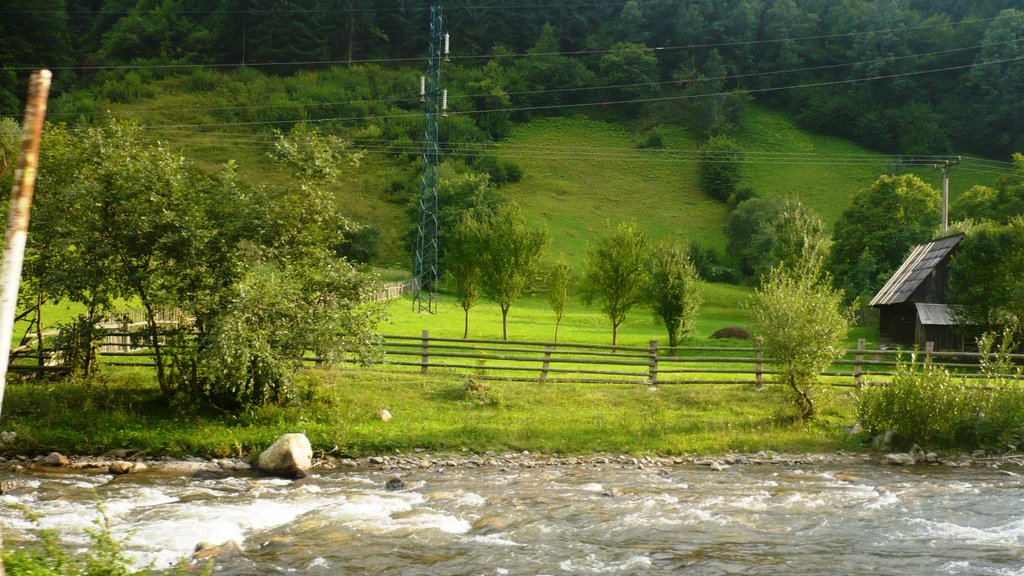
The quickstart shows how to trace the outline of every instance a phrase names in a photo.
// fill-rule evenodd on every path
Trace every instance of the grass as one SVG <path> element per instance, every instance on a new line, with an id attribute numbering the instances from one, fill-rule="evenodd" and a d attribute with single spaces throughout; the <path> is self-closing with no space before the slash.
<path id="1" fill-rule="evenodd" d="M 482 406 L 477 396 L 467 396 L 464 377 L 434 374 L 428 378 L 415 375 L 358 371 L 312 370 L 303 374 L 298 401 L 290 407 L 266 407 L 238 416 L 176 414 L 165 407 L 149 372 L 112 369 L 90 382 L 17 382 L 8 387 L 4 429 L 17 431 L 16 444 L 5 452 L 42 453 L 52 450 L 70 454 L 97 454 L 120 450 L 152 456 L 165 455 L 239 456 L 252 457 L 285 432 L 305 432 L 315 449 L 351 456 L 423 449 L 437 452 L 528 450 L 532 452 L 662 454 L 776 451 L 827 451 L 847 447 L 843 426 L 852 422 L 853 404 L 843 395 L 821 419 L 809 424 L 793 424 L 786 398 L 772 387 L 762 391 L 740 386 L 698 387 L 690 386 L 662 387 L 652 392 L 645 386 L 619 385 L 487 383 L 485 393 L 491 401 Z M 386 424 L 373 416 L 386 407 L 395 417 Z"/>
<path id="2" fill-rule="evenodd" d="M 520 204 L 533 224 L 546 226 L 551 234 L 550 260 L 563 253 L 571 260 L 581 260 L 590 239 L 605 233 L 606 224 L 634 220 L 654 239 L 675 235 L 692 239 L 721 250 L 726 245 L 723 229 L 727 213 L 727 206 L 703 196 L 697 189 L 696 164 L 668 159 L 662 151 L 637 149 L 634 144 L 635 136 L 619 125 L 580 116 L 553 118 L 538 118 L 528 124 L 516 127 L 509 138 L 498 146 L 498 156 L 519 163 L 525 173 L 522 181 L 502 188 Z M 666 126 L 664 130 L 666 150 L 694 150 L 696 143 L 682 128 Z"/>
<path id="3" fill-rule="evenodd" d="M 838 219 L 855 193 L 870 186 L 882 174 L 900 174 L 908 172 L 915 174 L 937 190 L 941 190 L 941 175 L 926 165 L 909 170 L 904 166 L 893 165 L 884 155 L 842 138 L 815 134 L 802 130 L 782 112 L 754 105 L 744 116 L 743 124 L 735 139 L 742 149 L 751 152 L 742 167 L 743 184 L 752 188 L 761 195 L 797 199 L 809 206 L 830 226 Z M 993 178 L 968 170 L 962 170 L 950 179 L 950 200 L 977 184 L 992 184 Z M 794 155 L 815 155 L 814 163 L 770 162 L 757 156 L 756 152 Z M 846 156 L 855 155 L 862 159 L 856 162 L 828 159 L 839 155 Z"/>
<path id="4" fill-rule="evenodd" d="M 704 283 L 702 295 L 704 302 L 700 309 L 695 331 L 683 345 L 709 345 L 708 337 L 718 329 L 728 326 L 752 327 L 747 306 L 753 294 L 753 288 L 726 284 Z M 463 310 L 452 297 L 440 294 L 437 314 L 416 313 L 409 297 L 387 303 L 387 321 L 379 328 L 382 333 L 391 335 L 418 336 L 427 329 L 433 337 L 458 338 L 463 336 Z M 509 312 L 509 339 L 550 342 L 554 336 L 555 316 L 544 296 L 528 296 L 515 301 Z M 588 306 L 574 299 L 568 307 L 559 329 L 559 342 L 611 344 L 611 324 L 596 306 Z M 663 325 L 655 319 L 648 308 L 640 307 L 631 312 L 619 330 L 619 344 L 625 346 L 647 346 L 652 339 L 667 345 L 667 334 Z M 470 310 L 469 339 L 500 339 L 502 334 L 500 309 L 495 303 L 483 299 Z M 848 336 L 846 346 L 854 348 L 858 338 L 867 338 L 869 347 L 877 342 L 877 328 L 852 328 Z"/>

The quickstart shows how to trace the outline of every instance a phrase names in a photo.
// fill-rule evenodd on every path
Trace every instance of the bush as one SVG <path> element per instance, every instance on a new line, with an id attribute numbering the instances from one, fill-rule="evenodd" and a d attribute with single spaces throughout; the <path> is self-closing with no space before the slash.
<path id="1" fill-rule="evenodd" d="M 664 148 L 664 135 L 663 130 L 659 127 L 655 127 L 646 133 L 637 145 L 638 148 L 643 149 L 660 149 Z"/>
<path id="2" fill-rule="evenodd" d="M 698 174 L 700 189 L 709 197 L 724 202 L 728 202 L 735 192 L 741 176 L 739 163 L 742 159 L 741 149 L 735 142 L 723 136 L 717 136 L 711 138 L 700 147 L 698 162 Z"/>
<path id="3" fill-rule="evenodd" d="M 986 446 L 1001 447 L 1007 443 L 1019 441 L 1024 433 L 1024 386 L 1011 378 L 995 378 L 996 374 L 1020 376 L 1021 369 L 1010 364 L 1007 355 L 1013 344 L 1012 334 L 1004 333 L 999 349 L 994 352 L 995 338 L 991 333 L 978 341 L 982 352 L 992 359 L 982 361 L 982 372 L 995 377 L 980 384 L 968 383 L 966 379 L 955 377 L 945 370 L 927 366 L 919 362 L 915 353 L 908 361 L 899 364 L 890 383 L 865 386 L 858 395 L 858 415 L 863 427 L 870 432 L 892 430 L 896 441 L 905 445 L 916 443 L 947 447 L 958 446 L 969 447 Z"/>
<path id="4" fill-rule="evenodd" d="M 829 278 L 805 273 L 803 267 L 780 266 L 772 270 L 764 285 L 755 292 L 752 315 L 764 344 L 765 352 L 778 374 L 778 380 L 789 390 L 800 417 L 806 419 L 813 418 L 831 387 L 820 382 L 819 376 L 839 353 L 839 347 L 848 332 L 848 320 L 841 309 L 841 293 L 831 288 Z"/>
<path id="5" fill-rule="evenodd" d="M 713 339 L 727 339 L 750 340 L 754 340 L 752 333 L 747 328 L 739 326 L 727 326 L 716 331 L 708 338 Z"/>

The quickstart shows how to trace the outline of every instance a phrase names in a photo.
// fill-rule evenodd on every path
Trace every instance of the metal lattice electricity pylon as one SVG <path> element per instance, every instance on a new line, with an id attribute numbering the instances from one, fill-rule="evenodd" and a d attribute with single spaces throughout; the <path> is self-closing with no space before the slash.
<path id="1" fill-rule="evenodd" d="M 415 266 L 416 293 L 413 304 L 415 311 L 434 313 L 437 307 L 436 291 L 439 277 L 438 167 L 439 161 L 439 118 L 445 107 L 445 95 L 441 87 L 441 57 L 447 54 L 447 35 L 443 32 L 442 11 L 441 6 L 432 6 L 429 45 L 429 61 L 427 73 L 421 80 L 421 98 L 426 104 L 426 121 L 424 139 L 423 166 L 419 204 L 420 219 L 417 231 Z"/>

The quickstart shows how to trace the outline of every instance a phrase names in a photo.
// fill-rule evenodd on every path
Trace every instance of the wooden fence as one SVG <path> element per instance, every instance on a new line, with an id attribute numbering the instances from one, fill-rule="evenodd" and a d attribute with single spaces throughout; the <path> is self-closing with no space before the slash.
<path id="1" fill-rule="evenodd" d="M 663 347 L 654 339 L 646 346 L 614 346 L 598 344 L 489 340 L 432 337 L 427 330 L 419 336 L 390 335 L 382 337 L 383 358 L 376 367 L 381 370 L 463 374 L 482 379 L 535 382 L 613 383 L 655 385 L 705 385 L 746 384 L 761 386 L 777 374 L 761 347 L 697 346 Z M 898 363 L 910 361 L 911 351 L 868 349 L 860 338 L 857 348 L 843 351 L 821 375 L 834 386 L 858 387 L 863 384 L 889 381 Z M 916 358 L 921 364 L 943 368 L 964 379 L 980 380 L 998 377 L 1024 380 L 1020 372 L 1001 375 L 984 374 L 979 367 L 982 354 L 965 352 L 934 352 L 930 343 Z M 97 351 L 103 364 L 114 366 L 154 366 L 150 351 L 128 332 L 112 330 Z M 1024 365 L 1024 353 L 1008 356 L 1014 362 Z M 319 358 L 307 357 L 306 361 L 319 364 Z M 22 371 L 36 371 L 32 366 L 23 366 Z"/>
<path id="2" fill-rule="evenodd" d="M 778 373 L 770 369 L 773 359 L 766 357 L 760 345 L 749 347 L 701 346 L 663 347 L 654 339 L 646 347 L 591 344 L 433 338 L 424 330 L 420 337 L 400 336 L 384 336 L 384 347 L 387 356 L 386 365 L 427 372 L 440 370 L 469 374 L 482 379 L 520 381 L 608 383 L 630 383 L 652 385 L 690 385 L 745 384 L 760 386 Z M 821 375 L 834 386 L 859 386 L 866 383 L 888 381 L 900 362 L 910 362 L 911 351 L 867 349 L 864 339 L 859 339 L 857 348 L 844 351 Z M 968 380 L 993 378 L 1024 379 L 1021 374 L 989 375 L 980 371 L 981 354 L 962 352 L 935 352 L 930 342 L 917 360 L 924 365 L 942 367 Z M 1024 363 L 1024 353 L 1009 356 L 1015 362 Z"/>

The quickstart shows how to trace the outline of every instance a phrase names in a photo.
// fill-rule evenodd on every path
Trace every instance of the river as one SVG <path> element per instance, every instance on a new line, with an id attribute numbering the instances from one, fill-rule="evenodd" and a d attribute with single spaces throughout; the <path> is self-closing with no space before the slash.
<path id="1" fill-rule="evenodd" d="M 384 486 L 393 473 L 365 468 L 325 472 L 297 481 L 241 475 L 210 481 L 154 471 L 115 477 L 109 474 L 36 470 L 18 474 L 0 471 L 0 480 L 15 480 L 17 488 L 0 497 L 2 503 L 23 505 L 40 517 L 39 525 L 57 530 L 70 548 L 87 546 L 83 532 L 97 516 L 97 501 L 109 516 L 112 528 L 138 562 L 166 566 L 192 553 L 198 543 L 238 542 L 240 551 L 220 557 L 215 575 L 456 574 L 979 574 L 1024 575 L 1024 478 L 1005 471 L 978 468 L 898 467 L 861 463 L 843 464 L 733 466 L 723 470 L 687 465 L 642 470 L 635 466 L 560 466 L 508 469 L 493 466 L 433 468 L 403 472 L 404 489 L 390 491 Z M 9 508 L 2 512 L 7 545 L 25 543 L 33 525 Z"/>

